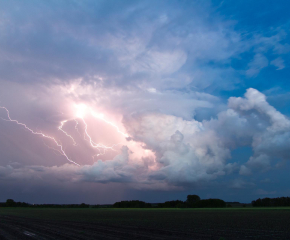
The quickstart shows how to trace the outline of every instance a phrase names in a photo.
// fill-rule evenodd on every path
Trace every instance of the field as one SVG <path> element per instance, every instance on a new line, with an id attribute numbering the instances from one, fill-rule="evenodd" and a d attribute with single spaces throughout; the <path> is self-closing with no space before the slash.
<path id="1" fill-rule="evenodd" d="M 261 239 L 265 240 L 282 239 L 290 239 L 290 208 L 237 208 L 215 209 L 44 209 L 22 208 L 0 208 L 0 239 L 78 239 L 150 239 L 214 239 L 219 240 L 221 237 L 227 240 L 234 239 Z"/>

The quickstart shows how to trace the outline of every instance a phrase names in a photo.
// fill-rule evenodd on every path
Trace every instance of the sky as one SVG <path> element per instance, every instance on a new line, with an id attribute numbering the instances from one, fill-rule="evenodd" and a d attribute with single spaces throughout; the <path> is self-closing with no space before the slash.
<path id="1" fill-rule="evenodd" d="M 10 198 L 31 203 L 77 203 L 102 204 L 125 200 L 140 200 L 153 203 L 171 200 L 185 200 L 188 194 L 196 194 L 203 198 L 218 198 L 228 201 L 250 202 L 258 198 L 289 196 L 290 146 L 290 67 L 290 34 L 289 1 L 247 0 L 240 1 L 192 0 L 149 1 L 77 0 L 28 1 L 0 0 L 0 187 L 1 193 L 0 202 Z"/>

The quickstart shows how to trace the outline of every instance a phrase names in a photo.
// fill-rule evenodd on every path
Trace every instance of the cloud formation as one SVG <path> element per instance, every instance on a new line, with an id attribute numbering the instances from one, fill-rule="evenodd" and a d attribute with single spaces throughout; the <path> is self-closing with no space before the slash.
<path id="1" fill-rule="evenodd" d="M 33 182 L 36 178 L 48 182 L 52 178 L 71 184 L 122 184 L 135 189 L 184 190 L 230 178 L 237 177 L 230 186 L 238 190 L 255 185 L 243 179 L 258 173 L 266 173 L 286 162 L 289 158 L 290 123 L 288 117 L 267 99 L 264 89 L 254 82 L 265 72 L 273 70 L 277 74 L 282 74 L 287 70 L 289 47 L 287 41 L 289 33 L 287 25 L 273 27 L 266 31 L 248 31 L 237 28 L 237 22 L 221 14 L 210 1 L 185 1 L 183 5 L 178 1 L 129 1 L 123 2 L 107 1 L 65 2 L 59 1 L 28 3 L 14 1 L 0 3 L 0 105 L 9 108 L 12 117 L 34 129 L 55 137 L 63 144 L 65 151 L 82 167 L 70 166 L 52 143 L 32 135 L 8 121 L 0 121 L 0 149 L 3 154 L 0 167 L 1 180 L 26 179 Z M 251 148 L 251 152 L 240 162 L 235 158 L 233 152 L 245 147 Z M 91 146 L 86 129 L 94 142 L 113 147 L 109 150 L 100 150 Z M 76 145 L 59 129 L 60 123 L 66 120 L 63 130 L 74 138 Z M 6 112 L 0 109 L 0 116 L 7 120 Z M 76 106 L 87 106 L 81 114 Z"/>
<path id="2" fill-rule="evenodd" d="M 101 155 L 93 164 L 86 164 L 81 167 L 66 165 L 47 167 L 36 166 L 29 168 L 15 168 L 8 166 L 1 169 L 1 177 L 15 178 L 19 176 L 26 177 L 34 175 L 49 174 L 59 174 L 65 179 L 80 182 L 95 182 L 99 183 L 120 182 L 128 184 L 136 188 L 155 189 L 186 188 L 228 175 L 238 170 L 239 163 L 229 163 L 232 149 L 247 145 L 252 146 L 253 154 L 244 165 L 240 165 L 239 174 L 244 176 L 251 175 L 252 171 L 266 171 L 272 168 L 271 161 L 276 159 L 283 160 L 289 159 L 289 138 L 290 122 L 287 118 L 268 103 L 264 94 L 254 89 L 248 89 L 244 97 L 229 97 L 227 109 L 219 113 L 216 118 L 199 122 L 193 119 L 187 120 L 173 115 L 155 112 L 146 112 L 140 111 L 123 117 L 124 128 L 129 136 L 122 144 L 121 152 L 111 159 L 103 160 Z"/>

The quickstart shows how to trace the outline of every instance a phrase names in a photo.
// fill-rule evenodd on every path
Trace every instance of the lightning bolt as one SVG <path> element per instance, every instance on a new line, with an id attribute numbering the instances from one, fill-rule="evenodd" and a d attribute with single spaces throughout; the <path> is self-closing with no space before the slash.
<path id="1" fill-rule="evenodd" d="M 76 118 L 68 120 L 64 120 L 60 122 L 58 129 L 62 132 L 69 138 L 72 140 L 74 146 L 77 146 L 76 142 L 72 135 L 71 135 L 63 129 L 64 125 L 69 121 L 75 120 L 75 128 L 81 136 L 78 126 L 80 122 L 76 119 L 80 119 L 84 125 L 84 140 L 88 141 L 91 147 L 98 150 L 100 152 L 92 156 L 93 160 L 97 156 L 105 154 L 108 150 L 117 151 L 113 148 L 122 143 L 113 144 L 112 146 L 107 146 L 101 143 L 97 143 L 92 140 L 92 138 L 88 132 L 88 126 L 83 116 L 86 112 L 87 106 L 83 104 L 75 106 L 79 109 L 76 113 Z M 60 141 L 58 141 L 53 137 L 45 134 L 39 131 L 35 131 L 30 128 L 25 124 L 20 122 L 17 120 L 11 119 L 10 115 L 9 110 L 5 107 L 0 106 L 0 107 L 6 111 L 8 119 L 1 118 L 2 120 L 13 122 L 23 127 L 30 132 L 35 135 L 39 135 L 54 142 L 59 149 L 54 149 L 56 148 L 51 147 L 44 143 L 48 147 L 53 150 L 58 152 L 66 158 L 70 162 L 78 166 L 81 166 L 69 158 L 65 152 L 62 145 Z M 91 108 L 90 112 L 92 116 L 99 119 L 103 121 L 111 126 L 116 129 L 116 131 L 122 135 L 127 138 L 129 136 L 120 130 L 118 126 L 111 122 L 105 119 L 103 114 L 94 112 Z"/>
<path id="2" fill-rule="evenodd" d="M 59 125 L 58 129 L 63 132 L 66 136 L 72 139 L 74 147 L 75 146 L 77 145 L 73 137 L 67 133 L 67 132 L 62 129 L 62 128 L 64 125 L 68 120 L 64 120 L 63 122 L 62 120 L 60 127 Z"/>
<path id="3" fill-rule="evenodd" d="M 88 128 L 87 124 L 84 119 L 85 118 L 80 118 L 83 122 L 85 126 L 84 133 L 85 131 L 85 136 L 90 140 L 88 140 L 92 148 L 95 148 L 101 153 L 93 156 L 94 159 L 94 156 L 104 155 L 108 149 L 109 150 L 115 151 L 115 149 L 113 147 L 118 145 L 120 143 L 116 144 L 115 144 L 111 146 L 107 146 L 103 144 L 99 143 L 95 143 L 92 139 L 90 135 L 88 133 L 87 128 Z M 103 154 L 102 151 L 100 149 L 104 150 L 103 151 Z M 86 138 L 85 139 L 86 141 Z"/>
<path id="4" fill-rule="evenodd" d="M 63 147 L 55 138 L 48 135 L 46 135 L 41 132 L 36 132 L 28 127 L 27 126 L 27 125 L 16 120 L 12 119 L 11 120 L 10 114 L 7 108 L 0 106 L 0 108 L 4 109 L 7 113 L 8 120 L 3 118 L 0 118 L 6 121 L 8 121 L 16 123 L 18 125 L 22 126 L 27 130 L 33 134 L 35 135 L 39 135 L 45 138 L 52 140 L 60 149 L 60 153 L 70 162 L 78 166 L 80 166 L 80 165 L 69 158 L 63 149 Z M 63 125 L 64 124 L 60 125 L 63 126 Z"/>
<path id="5" fill-rule="evenodd" d="M 87 111 L 88 107 L 84 104 L 79 104 L 74 106 L 77 108 L 76 115 L 77 118 L 82 120 L 83 123 L 85 127 L 84 132 L 84 140 L 87 140 L 90 144 L 91 147 L 97 149 L 99 152 L 99 154 L 96 154 L 92 156 L 94 158 L 95 156 L 104 155 L 108 149 L 109 150 L 115 151 L 114 147 L 120 144 L 120 143 L 115 144 L 111 146 L 107 146 L 101 143 L 95 143 L 92 139 L 88 132 L 88 126 L 86 122 L 83 117 Z M 94 112 L 91 108 L 89 109 L 92 116 L 101 120 L 115 128 L 117 131 L 119 133 L 126 137 L 128 137 L 128 135 L 120 130 L 116 125 L 109 121 L 105 119 L 103 114 Z M 75 119 L 76 123 L 75 128 L 77 129 L 78 122 Z"/>
<path id="6" fill-rule="evenodd" d="M 120 131 L 119 127 L 114 124 L 111 122 L 105 119 L 103 114 L 98 114 L 92 110 L 91 111 L 92 116 L 94 116 L 96 118 L 100 119 L 113 127 L 121 134 L 126 138 L 129 137 L 128 134 L 124 133 L 125 132 Z"/>

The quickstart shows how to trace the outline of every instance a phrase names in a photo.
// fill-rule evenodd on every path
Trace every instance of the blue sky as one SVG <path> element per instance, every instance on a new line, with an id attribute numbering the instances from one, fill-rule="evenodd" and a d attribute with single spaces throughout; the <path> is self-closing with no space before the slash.
<path id="1" fill-rule="evenodd" d="M 137 199 L 154 202 L 176 199 L 184 200 L 187 194 L 198 194 L 203 198 L 219 198 L 229 201 L 249 202 L 260 197 L 273 197 L 289 195 L 290 190 L 287 185 L 289 168 L 290 110 L 289 58 L 290 54 L 288 1 L 88 1 L 0 1 L 0 107 L 0 188 L 3 194 L 0 202 L 12 197 L 17 201 L 40 202 L 62 202 L 111 203 L 121 200 Z"/>

